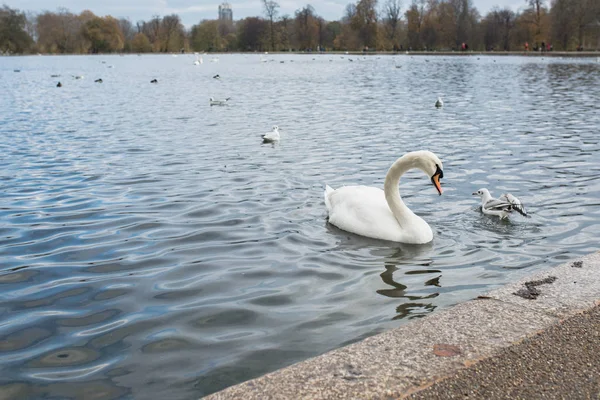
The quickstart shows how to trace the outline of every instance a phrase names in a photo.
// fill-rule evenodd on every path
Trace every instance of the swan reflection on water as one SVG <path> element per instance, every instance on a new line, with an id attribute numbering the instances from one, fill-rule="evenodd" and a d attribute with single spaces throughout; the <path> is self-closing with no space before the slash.
<path id="1" fill-rule="evenodd" d="M 399 299 L 407 299 L 408 301 L 401 304 L 396 307 L 396 315 L 391 319 L 396 320 L 406 318 L 410 319 L 423 317 L 435 310 L 437 306 L 427 300 L 435 298 L 439 296 L 439 292 L 435 291 L 427 294 L 418 294 L 414 291 L 421 291 L 425 288 L 434 290 L 440 287 L 441 270 L 433 269 L 418 269 L 410 268 L 410 266 L 415 266 L 415 262 L 410 262 L 411 258 L 407 258 L 407 254 L 414 253 L 414 249 L 398 249 L 395 253 L 384 262 L 385 271 L 380 274 L 382 281 L 393 288 L 380 289 L 376 291 L 379 294 L 390 298 Z M 422 276 L 424 280 L 422 287 L 408 286 L 399 282 L 402 273 L 409 276 L 414 276 L 413 280 L 418 276 Z M 430 263 L 421 263 L 420 266 L 426 266 Z M 412 247 L 423 247 L 421 246 L 409 246 Z"/>
<path id="2" fill-rule="evenodd" d="M 440 281 L 442 270 L 431 268 L 434 247 L 432 242 L 420 245 L 391 242 L 368 238 L 344 231 L 328 223 L 326 228 L 333 234 L 342 239 L 336 246 L 336 252 L 353 253 L 362 253 L 367 252 L 365 259 L 367 266 L 375 268 L 380 271 L 382 261 L 384 270 L 379 275 L 386 287 L 375 290 L 377 294 L 403 302 L 395 307 L 395 314 L 392 320 L 418 318 L 423 317 L 434 311 L 437 307 L 431 300 L 437 298 L 440 294 L 437 288 L 443 287 Z M 354 260 L 362 258 L 355 255 Z"/>

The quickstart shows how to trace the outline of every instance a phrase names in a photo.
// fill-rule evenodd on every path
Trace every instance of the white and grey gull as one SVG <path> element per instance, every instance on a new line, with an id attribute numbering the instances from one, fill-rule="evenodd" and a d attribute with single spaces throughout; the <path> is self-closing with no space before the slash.
<path id="1" fill-rule="evenodd" d="M 472 194 L 480 196 L 482 200 L 481 205 L 481 209 L 484 214 L 497 216 L 501 219 L 505 219 L 514 211 L 515 211 L 522 215 L 527 217 L 528 215 L 521 201 L 513 195 L 509 193 L 502 194 L 498 199 L 492 197 L 488 189 L 482 188 Z"/>
<path id="2" fill-rule="evenodd" d="M 227 103 L 231 98 L 229 97 L 224 100 L 217 100 L 212 97 L 210 97 L 209 102 L 211 106 L 223 106 L 227 105 Z"/>
<path id="3" fill-rule="evenodd" d="M 278 142 L 280 140 L 280 136 L 279 129 L 277 125 L 272 126 L 272 131 L 262 135 L 263 142 L 266 143 Z"/>

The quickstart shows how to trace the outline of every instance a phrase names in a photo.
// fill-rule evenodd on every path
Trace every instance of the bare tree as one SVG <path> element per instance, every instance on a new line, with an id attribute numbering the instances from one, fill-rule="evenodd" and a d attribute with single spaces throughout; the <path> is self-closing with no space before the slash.
<path id="1" fill-rule="evenodd" d="M 510 44 L 511 34 L 515 24 L 515 13 L 508 8 L 502 9 L 495 8 L 488 13 L 482 22 L 484 44 L 487 49 L 496 48 L 500 48 L 506 51 L 510 51 Z"/>
<path id="2" fill-rule="evenodd" d="M 36 13 L 32 11 L 26 11 L 25 14 L 26 18 L 25 25 L 25 30 L 30 37 L 34 40 L 37 41 L 37 13 Z"/>
<path id="3" fill-rule="evenodd" d="M 173 13 L 172 15 L 164 16 L 160 25 L 160 33 L 162 45 L 162 52 L 175 51 L 179 51 L 183 46 L 183 26 L 179 16 Z"/>
<path id="4" fill-rule="evenodd" d="M 129 19 L 125 18 L 121 18 L 118 20 L 119 28 L 120 28 L 122 33 L 123 33 L 124 40 L 127 42 L 131 42 L 131 41 L 135 35 L 136 32 L 134 30 L 133 25 Z"/>
<path id="5" fill-rule="evenodd" d="M 343 18 L 343 22 L 350 23 L 352 19 L 356 14 L 356 5 L 352 3 L 348 3 L 345 9 L 345 13 Z"/>
<path id="6" fill-rule="evenodd" d="M 266 35 L 268 28 L 265 20 L 255 17 L 249 17 L 239 22 L 238 31 L 238 46 L 245 51 L 263 51 L 263 39 Z"/>
<path id="7" fill-rule="evenodd" d="M 319 27 L 315 10 L 312 6 L 308 5 L 300 9 L 295 12 L 295 30 L 298 49 L 302 50 L 313 49 L 319 44 Z"/>
<path id="8" fill-rule="evenodd" d="M 359 37 L 362 41 L 363 47 L 368 47 L 372 48 L 376 47 L 377 41 L 377 21 L 378 17 L 376 8 L 377 4 L 377 0 L 359 0 L 356 5 L 356 12 L 351 22 L 352 29 L 357 32 Z"/>
<path id="9" fill-rule="evenodd" d="M 542 9 L 544 6 L 544 0 L 526 0 L 527 4 L 532 8 L 534 16 L 534 25 L 536 26 L 535 39 L 538 40 L 541 34 L 541 27 Z"/>
<path id="10" fill-rule="evenodd" d="M 426 10 L 426 0 L 412 0 L 412 4 L 405 13 L 407 25 L 407 32 L 409 48 L 418 49 L 422 47 L 423 26 Z"/>
<path id="11" fill-rule="evenodd" d="M 274 26 L 274 20 L 278 13 L 279 4 L 277 2 L 270 0 L 263 0 L 264 10 L 266 15 L 269 19 L 270 23 L 270 34 L 271 50 L 274 51 L 275 49 Z"/>
<path id="12" fill-rule="evenodd" d="M 402 4 L 401 0 L 387 0 L 384 6 L 383 13 L 385 17 L 385 23 L 388 29 L 388 35 L 389 39 L 393 42 L 395 40 L 398 26 L 400 20 Z"/>
<path id="13" fill-rule="evenodd" d="M 290 16 L 286 14 L 282 16 L 279 23 L 280 27 L 280 35 L 282 48 L 287 50 L 290 49 L 290 38 L 291 34 L 290 32 L 292 24 Z"/>

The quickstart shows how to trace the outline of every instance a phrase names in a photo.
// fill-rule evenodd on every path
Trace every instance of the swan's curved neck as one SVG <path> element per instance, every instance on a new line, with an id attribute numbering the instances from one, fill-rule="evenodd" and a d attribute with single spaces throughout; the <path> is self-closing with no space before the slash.
<path id="1" fill-rule="evenodd" d="M 401 226 L 416 216 L 405 204 L 402 199 L 399 192 L 399 181 L 402 175 L 409 170 L 416 167 L 416 160 L 412 157 L 403 156 L 394 163 L 387 172 L 384 184 L 384 191 L 386 200 L 390 208 L 396 219 Z"/>

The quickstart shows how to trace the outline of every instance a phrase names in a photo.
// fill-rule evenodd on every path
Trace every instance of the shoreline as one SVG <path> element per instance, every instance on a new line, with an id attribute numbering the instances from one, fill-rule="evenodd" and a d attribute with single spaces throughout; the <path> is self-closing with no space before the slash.
<path id="1" fill-rule="evenodd" d="M 212 55 L 216 56 L 229 55 L 295 55 L 318 56 L 336 55 L 393 56 L 459 56 L 463 57 L 476 56 L 504 56 L 539 57 L 554 57 L 587 58 L 600 57 L 600 50 L 594 51 L 552 51 L 548 52 L 520 51 L 497 52 L 477 51 L 460 52 L 456 51 L 401 51 L 397 52 L 387 51 L 373 52 L 351 51 L 305 52 L 212 52 L 208 53 L 200 52 L 172 53 L 108 53 L 86 54 L 73 53 L 67 54 L 53 54 L 49 53 L 41 54 L 22 54 L 0 55 L 0 57 L 17 57 L 40 56 L 131 56 L 154 55 L 193 55 L 197 53 L 204 55 Z"/>
<path id="2" fill-rule="evenodd" d="M 332 351 L 209 395 L 205 399 L 266 399 L 308 398 L 315 399 L 377 398 L 402 398 L 439 385 L 446 385 L 462 392 L 467 391 L 476 396 L 481 387 L 455 385 L 460 373 L 473 376 L 476 383 L 483 377 L 474 372 L 487 363 L 494 362 L 501 364 L 512 354 L 519 365 L 533 357 L 525 350 L 518 351 L 520 345 L 534 341 L 549 332 L 550 341 L 553 332 L 571 324 L 587 324 L 578 320 L 585 314 L 597 314 L 600 303 L 600 251 L 536 273 L 446 310 Z M 561 341 L 549 344 L 560 352 L 577 338 L 570 337 L 568 328 Z M 591 331 L 597 331 L 594 319 L 590 317 Z M 496 379 L 496 373 L 489 372 L 483 378 Z M 588 382 L 587 389 L 596 390 L 592 382 Z M 586 363 L 581 363 L 580 367 L 585 375 Z M 523 374 L 541 372 L 534 368 Z M 508 377 L 505 385 L 514 385 Z M 586 354 L 585 346 L 580 350 Z"/>

